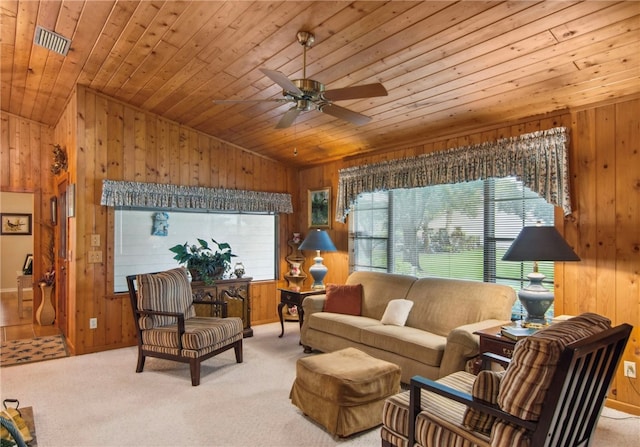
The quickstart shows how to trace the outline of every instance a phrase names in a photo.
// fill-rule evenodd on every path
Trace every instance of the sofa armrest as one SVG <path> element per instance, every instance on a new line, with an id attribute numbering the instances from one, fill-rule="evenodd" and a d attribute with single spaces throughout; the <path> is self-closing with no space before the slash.
<path id="1" fill-rule="evenodd" d="M 457 327 L 448 334 L 445 349 L 440 367 L 439 377 L 443 377 L 454 372 L 465 370 L 466 362 L 479 354 L 479 337 L 473 333 L 482 329 L 510 323 L 508 321 L 492 319 Z"/>
<path id="2" fill-rule="evenodd" d="M 320 294 L 318 295 L 311 295 L 306 297 L 303 301 L 302 306 L 304 314 L 304 319 L 303 324 L 300 330 L 301 338 L 303 345 L 306 338 L 306 333 L 308 326 L 309 321 L 309 317 L 314 313 L 323 311 L 325 300 L 326 302 L 326 294 Z"/>
<path id="3" fill-rule="evenodd" d="M 302 305 L 305 316 L 309 316 L 314 313 L 323 311 L 325 301 L 326 301 L 326 294 L 321 294 L 319 295 L 311 295 L 306 297 L 303 301 Z"/>

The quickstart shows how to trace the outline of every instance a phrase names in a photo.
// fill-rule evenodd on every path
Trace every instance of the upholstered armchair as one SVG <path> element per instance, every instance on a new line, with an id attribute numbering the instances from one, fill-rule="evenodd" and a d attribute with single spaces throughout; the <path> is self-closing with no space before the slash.
<path id="1" fill-rule="evenodd" d="M 156 357 L 189 364 L 192 384 L 196 387 L 200 382 L 200 366 L 201 362 L 231 348 L 235 350 L 236 363 L 241 363 L 243 359 L 243 324 L 241 319 L 236 317 L 227 317 L 226 303 L 222 301 L 202 301 L 194 300 L 186 269 L 181 267 L 163 272 L 126 276 L 137 333 L 138 351 L 137 373 L 143 372 L 146 357 Z M 215 306 L 214 317 L 198 317 L 195 312 L 194 303 Z"/>
<path id="2" fill-rule="evenodd" d="M 417 376 L 411 379 L 410 389 L 387 399 L 383 410 L 382 447 L 436 447 L 461 446 L 504 447 L 523 446 L 571 447 L 589 445 L 611 382 L 632 328 L 628 323 L 612 329 L 608 319 L 595 314 L 583 314 L 569 320 L 554 324 L 517 343 L 511 360 L 498 358 L 507 367 L 505 371 L 482 370 L 477 377 L 462 370 L 434 381 Z"/>

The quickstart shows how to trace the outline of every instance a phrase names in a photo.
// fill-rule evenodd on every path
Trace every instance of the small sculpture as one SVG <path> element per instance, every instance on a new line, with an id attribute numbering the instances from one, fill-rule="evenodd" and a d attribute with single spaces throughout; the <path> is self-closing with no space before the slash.
<path id="1" fill-rule="evenodd" d="M 57 144 L 53 145 L 54 162 L 51 167 L 51 172 L 56 175 L 63 171 L 67 171 L 67 156 L 63 148 Z"/>
<path id="2" fill-rule="evenodd" d="M 243 264 L 241 263 L 243 262 L 237 262 L 234 267 L 234 273 L 237 278 L 241 278 L 245 273 L 245 269 Z"/>

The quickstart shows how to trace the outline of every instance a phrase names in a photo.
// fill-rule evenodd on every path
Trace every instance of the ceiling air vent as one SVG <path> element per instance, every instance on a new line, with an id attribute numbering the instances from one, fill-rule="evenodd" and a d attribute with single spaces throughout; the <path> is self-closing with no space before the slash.
<path id="1" fill-rule="evenodd" d="M 43 28 L 39 24 L 36 28 L 34 39 L 34 43 L 64 56 L 66 56 L 70 46 L 71 41 L 63 36 Z"/>

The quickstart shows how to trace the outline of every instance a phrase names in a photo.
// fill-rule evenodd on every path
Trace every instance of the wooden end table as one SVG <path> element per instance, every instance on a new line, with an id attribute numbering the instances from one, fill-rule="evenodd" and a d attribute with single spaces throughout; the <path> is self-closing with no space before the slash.
<path id="1" fill-rule="evenodd" d="M 473 333 L 479 336 L 479 351 L 481 354 L 486 352 L 496 354 L 511 359 L 515 347 L 516 341 L 501 335 L 501 329 L 503 325 L 502 325 L 479 330 Z M 480 355 L 474 363 L 474 374 L 478 374 L 479 371 L 488 365 L 482 365 L 482 359 Z"/>
<path id="2" fill-rule="evenodd" d="M 283 288 L 279 288 L 280 294 L 280 302 L 278 305 L 278 313 L 281 326 L 281 333 L 278 338 L 284 337 L 284 320 L 282 310 L 285 305 L 294 305 L 297 307 L 299 324 L 300 328 L 302 327 L 304 318 L 304 311 L 302 305 L 302 303 L 307 296 L 322 294 L 327 292 L 324 290 L 315 290 L 301 291 Z"/>

